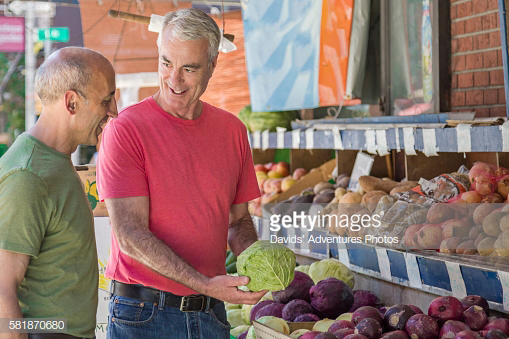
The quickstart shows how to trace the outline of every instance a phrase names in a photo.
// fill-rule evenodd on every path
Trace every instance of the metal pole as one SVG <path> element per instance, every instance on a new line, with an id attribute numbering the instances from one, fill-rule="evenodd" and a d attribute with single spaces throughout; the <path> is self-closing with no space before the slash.
<path id="1" fill-rule="evenodd" d="M 25 131 L 35 125 L 36 119 L 35 111 L 34 84 L 36 60 L 33 49 L 34 45 L 33 41 L 35 36 L 33 36 L 35 19 L 34 6 L 26 6 L 25 13 L 25 23 L 26 27 L 25 38 Z"/>

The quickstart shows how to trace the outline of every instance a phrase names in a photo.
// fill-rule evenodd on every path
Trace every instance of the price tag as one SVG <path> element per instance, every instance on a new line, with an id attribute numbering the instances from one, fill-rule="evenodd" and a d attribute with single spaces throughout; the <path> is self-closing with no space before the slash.
<path id="1" fill-rule="evenodd" d="M 299 149 L 300 147 L 300 134 L 301 130 L 299 129 L 297 129 L 292 131 L 292 148 L 295 149 Z"/>
<path id="2" fill-rule="evenodd" d="M 277 135 L 276 133 L 277 139 L 277 149 L 283 149 L 284 147 L 284 139 L 285 133 L 287 129 L 283 127 L 276 127 L 276 129 Z"/>
<path id="3" fill-rule="evenodd" d="M 499 128 L 501 131 L 503 143 L 502 147 L 503 147 L 502 151 L 505 152 L 509 152 L 509 121 L 506 121 L 503 125 L 499 126 Z"/>
<path id="4" fill-rule="evenodd" d="M 471 152 L 471 124 L 459 124 L 456 128 L 458 151 L 459 153 L 466 152 Z"/>
<path id="5" fill-rule="evenodd" d="M 269 130 L 266 130 L 262 132 L 261 135 L 262 150 L 265 150 L 269 148 Z"/>
<path id="6" fill-rule="evenodd" d="M 377 151 L 379 155 L 380 156 L 384 156 L 388 154 L 389 154 L 388 149 L 386 134 L 386 130 L 376 130 L 376 139 Z"/>
<path id="7" fill-rule="evenodd" d="M 437 151 L 438 153 L 439 149 L 436 145 L 436 136 L 435 129 L 422 129 L 424 147 L 423 152 L 427 157 L 432 156 L 438 156 Z"/>
<path id="8" fill-rule="evenodd" d="M 371 156 L 362 152 L 358 152 L 354 165 L 352 172 L 351 177 L 349 184 L 348 189 L 355 192 L 359 189 L 359 184 L 358 180 L 360 176 L 369 175 L 372 168 L 375 159 Z"/>
<path id="9" fill-rule="evenodd" d="M 334 149 L 338 150 L 342 150 L 344 149 L 341 136 L 340 131 L 338 126 L 334 126 L 332 130 L 334 139 Z"/>
<path id="10" fill-rule="evenodd" d="M 509 311 L 509 272 L 501 271 L 497 271 L 498 275 L 503 291 L 503 306 L 504 310 Z"/>
<path id="11" fill-rule="evenodd" d="M 403 128 L 404 140 L 404 147 L 406 155 L 416 155 L 415 146 L 414 130 L 413 126 L 408 128 Z"/>
<path id="12" fill-rule="evenodd" d="M 253 139 L 253 148 L 258 149 L 261 147 L 261 133 L 260 131 L 256 131 L 252 133 Z"/>
<path id="13" fill-rule="evenodd" d="M 338 257 L 339 261 L 349 268 L 350 268 L 350 264 L 348 255 L 348 251 L 345 243 L 341 242 L 337 244 L 338 252 Z"/>
<path id="14" fill-rule="evenodd" d="M 392 281 L 391 269 L 390 268 L 390 263 L 386 249 L 377 247 L 376 249 L 378 260 L 380 271 L 381 277 L 386 280 L 391 281 Z"/>
<path id="15" fill-rule="evenodd" d="M 409 280 L 410 286 L 417 289 L 422 289 L 423 286 L 419 269 L 418 265 L 417 258 L 414 254 L 410 253 L 406 252 L 408 253 L 404 253 L 405 261 L 406 263 L 407 273 Z"/>
<path id="16" fill-rule="evenodd" d="M 395 130 L 395 137 L 396 147 L 396 151 L 399 152 L 401 151 L 399 136 L 399 128 L 396 127 Z"/>
<path id="17" fill-rule="evenodd" d="M 306 128 L 305 135 L 306 140 L 306 144 L 305 148 L 309 150 L 314 148 L 314 128 L 312 127 L 307 129 Z"/>
<path id="18" fill-rule="evenodd" d="M 250 132 L 248 130 L 247 132 L 247 137 L 250 148 L 254 148 L 253 145 L 253 143 Z"/>
<path id="19" fill-rule="evenodd" d="M 446 261 L 446 265 L 449 275 L 452 293 L 454 297 L 458 298 L 462 298 L 467 295 L 466 288 L 459 263 L 450 262 Z"/>
<path id="20" fill-rule="evenodd" d="M 366 142 L 367 152 L 372 154 L 376 154 L 377 149 L 376 142 L 376 135 L 374 130 L 366 130 L 365 133 Z"/>

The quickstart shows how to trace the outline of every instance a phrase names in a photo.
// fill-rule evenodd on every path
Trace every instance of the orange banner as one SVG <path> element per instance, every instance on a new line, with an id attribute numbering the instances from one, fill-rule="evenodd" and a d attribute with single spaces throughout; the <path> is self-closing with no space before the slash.
<path id="1" fill-rule="evenodd" d="M 346 86 L 348 61 L 351 31 L 353 15 L 353 6 L 354 0 L 323 0 L 322 9 L 320 52 L 319 77 L 319 105 L 323 106 L 346 105 L 355 103 L 358 104 L 358 100 L 354 100 L 350 103 L 344 100 Z"/>

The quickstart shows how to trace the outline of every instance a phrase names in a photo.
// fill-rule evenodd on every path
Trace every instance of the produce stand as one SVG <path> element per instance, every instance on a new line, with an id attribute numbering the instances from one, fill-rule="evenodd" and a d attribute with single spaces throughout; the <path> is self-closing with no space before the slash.
<path id="1" fill-rule="evenodd" d="M 354 122 L 345 124 L 323 124 L 316 122 L 309 125 L 294 126 L 304 128 L 298 131 L 284 132 L 252 132 L 249 137 L 252 148 L 256 151 L 282 148 L 315 150 L 324 149 L 337 150 L 336 157 L 340 164 L 342 160 L 342 151 L 369 150 L 373 153 L 380 149 L 380 145 L 390 153 L 410 153 L 411 149 L 421 152 L 437 152 L 439 157 L 424 159 L 431 163 L 445 157 L 450 158 L 458 156 L 475 158 L 487 156 L 501 165 L 505 163 L 505 153 L 509 150 L 509 140 L 507 132 L 509 123 L 501 121 L 491 126 L 474 126 L 460 122 L 453 127 L 446 127 L 447 114 L 435 115 L 435 122 L 427 121 L 423 123 L 403 123 L 400 117 L 388 117 L 389 123 L 380 118 L 367 124 Z M 472 294 L 480 295 L 488 300 L 491 309 L 509 314 L 509 266 L 504 262 L 495 263 L 478 256 L 466 255 L 444 254 L 433 251 L 404 251 L 366 244 L 302 244 L 285 244 L 294 251 L 301 262 L 306 263 L 327 258 L 334 258 L 345 264 L 353 271 L 369 279 L 399 286 L 405 289 L 414 289 L 433 295 L 461 297 Z M 281 228 L 278 232 L 270 231 L 268 220 L 260 217 L 253 217 L 261 239 L 269 240 L 271 235 L 283 237 L 301 234 L 302 230 Z M 332 235 L 324 230 L 312 230 L 312 234 Z M 385 133 L 375 134 L 374 141 L 372 136 L 377 130 Z M 412 159 L 407 154 L 404 159 Z M 430 140 L 430 135 L 436 138 Z M 469 143 L 470 148 L 464 146 Z"/>

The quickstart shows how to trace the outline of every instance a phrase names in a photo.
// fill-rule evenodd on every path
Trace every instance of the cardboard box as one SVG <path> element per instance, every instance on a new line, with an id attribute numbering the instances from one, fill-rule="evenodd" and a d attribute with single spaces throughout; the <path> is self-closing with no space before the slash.
<path id="1" fill-rule="evenodd" d="M 255 332 L 257 339 L 286 339 L 291 337 L 264 325 L 254 320 L 253 324 Z M 305 329 L 312 330 L 315 323 L 313 322 L 290 322 L 288 323 L 290 330 L 290 334 L 296 330 L 301 329 Z"/>
<path id="2" fill-rule="evenodd" d="M 83 183 L 86 194 L 91 205 L 94 217 L 98 217 L 109 216 L 104 202 L 100 202 L 97 190 L 96 181 L 96 165 L 88 165 L 86 166 L 77 166 L 75 167 L 78 174 Z"/>
<path id="3" fill-rule="evenodd" d="M 274 199 L 269 202 L 272 203 L 278 203 L 291 197 L 291 196 L 300 194 L 301 191 L 309 187 L 313 186 L 322 181 L 327 181 L 332 178 L 332 173 L 336 165 L 336 159 L 332 159 L 319 167 L 315 170 L 311 172 L 300 178 L 291 188 L 286 191 L 281 193 Z"/>

